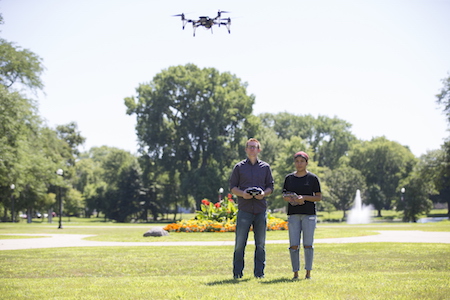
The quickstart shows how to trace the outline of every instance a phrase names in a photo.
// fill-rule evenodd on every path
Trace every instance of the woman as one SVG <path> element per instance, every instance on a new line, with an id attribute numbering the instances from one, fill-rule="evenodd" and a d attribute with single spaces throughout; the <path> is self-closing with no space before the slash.
<path id="1" fill-rule="evenodd" d="M 299 278 L 298 272 L 300 268 L 300 259 L 299 250 L 301 235 L 303 231 L 303 242 L 305 261 L 305 266 L 306 274 L 305 278 L 310 280 L 314 253 L 313 243 L 316 224 L 316 207 L 315 202 L 321 201 L 322 197 L 321 193 L 320 182 L 317 176 L 306 169 L 308 163 L 309 157 L 307 153 L 300 151 L 294 155 L 295 172 L 288 174 L 285 178 L 283 189 L 283 197 L 285 201 L 289 202 L 288 207 L 288 224 L 289 228 L 290 252 L 291 262 L 294 275 L 293 279 L 296 280 Z"/>

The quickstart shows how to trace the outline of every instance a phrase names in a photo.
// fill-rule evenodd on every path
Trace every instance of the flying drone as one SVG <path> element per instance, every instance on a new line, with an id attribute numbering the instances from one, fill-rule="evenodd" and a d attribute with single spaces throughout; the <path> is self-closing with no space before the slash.
<path id="1" fill-rule="evenodd" d="M 229 33 L 230 33 L 231 19 L 232 18 L 221 18 L 222 13 L 230 13 L 226 11 L 221 11 L 219 10 L 216 17 L 212 18 L 205 16 L 200 16 L 198 20 L 186 19 L 184 13 L 174 15 L 174 17 L 181 17 L 182 23 L 183 23 L 182 27 L 184 31 L 184 29 L 187 23 L 192 23 L 193 27 L 193 35 L 195 38 L 195 32 L 197 27 L 203 26 L 206 30 L 211 29 L 211 33 L 213 33 L 212 27 L 215 25 L 221 26 L 222 25 L 226 26 Z"/>

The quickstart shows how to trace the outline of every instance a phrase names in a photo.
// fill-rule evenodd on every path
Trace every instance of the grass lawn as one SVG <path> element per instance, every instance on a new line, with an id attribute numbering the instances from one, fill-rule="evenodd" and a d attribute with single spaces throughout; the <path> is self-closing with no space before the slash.
<path id="1" fill-rule="evenodd" d="M 448 299 L 450 294 L 450 244 L 387 243 L 359 243 L 355 244 L 316 244 L 313 279 L 293 282 L 287 245 L 279 244 L 266 245 L 267 255 L 266 278 L 259 280 L 252 277 L 254 245 L 247 245 L 244 279 L 232 280 L 232 246 L 147 247 L 92 247 L 16 250 L 0 251 L 0 299 L 287 299 L 291 298 L 302 299 Z M 234 233 L 172 233 L 167 237 L 158 238 L 141 236 L 151 226 L 161 226 L 165 224 L 123 224 L 87 222 L 73 218 L 70 223 L 64 220 L 64 229 L 57 229 L 57 222 L 50 224 L 37 222 L 29 224 L 0 223 L 0 239 L 18 237 L 2 235 L 14 233 L 75 234 L 91 234 L 96 236 L 88 239 L 103 241 L 142 241 L 219 240 L 233 240 Z M 375 223 L 364 225 L 349 225 L 341 223 L 318 223 L 316 238 L 325 238 L 374 234 L 376 230 L 399 230 L 450 231 L 450 221 L 421 224 L 401 223 Z M 287 231 L 270 231 L 266 239 L 288 239 Z"/>

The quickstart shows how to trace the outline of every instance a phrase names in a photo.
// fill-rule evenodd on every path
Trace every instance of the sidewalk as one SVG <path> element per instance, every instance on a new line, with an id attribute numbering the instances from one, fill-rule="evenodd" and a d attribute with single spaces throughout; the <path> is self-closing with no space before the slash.
<path id="1" fill-rule="evenodd" d="M 145 246 L 149 247 L 154 246 L 230 246 L 234 245 L 234 241 L 198 241 L 158 242 L 156 237 L 149 237 L 149 242 L 110 242 L 90 241 L 84 239 L 95 235 L 61 234 L 10 234 L 14 236 L 35 236 L 40 238 L 12 239 L 0 239 L 0 250 L 16 250 L 46 248 L 73 247 L 90 247 L 113 246 L 120 246 L 124 247 L 131 246 Z M 377 231 L 378 235 L 355 237 L 315 239 L 315 244 L 322 243 L 360 243 L 377 242 L 424 243 L 443 243 L 450 244 L 450 232 L 435 232 L 413 231 Z M 289 240 L 267 240 L 266 244 L 289 244 Z M 252 240 L 247 244 L 255 244 Z"/>

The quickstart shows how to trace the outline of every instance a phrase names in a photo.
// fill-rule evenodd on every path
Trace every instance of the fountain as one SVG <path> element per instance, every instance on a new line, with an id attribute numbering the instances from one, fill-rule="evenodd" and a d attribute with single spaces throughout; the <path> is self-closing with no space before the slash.
<path id="1" fill-rule="evenodd" d="M 359 188 L 356 192 L 356 195 L 354 201 L 354 205 L 352 209 L 350 210 L 348 215 L 347 222 L 349 224 L 367 224 L 371 222 L 370 219 L 372 209 L 371 206 L 366 206 L 362 204 L 361 195 L 360 196 L 360 192 Z"/>

